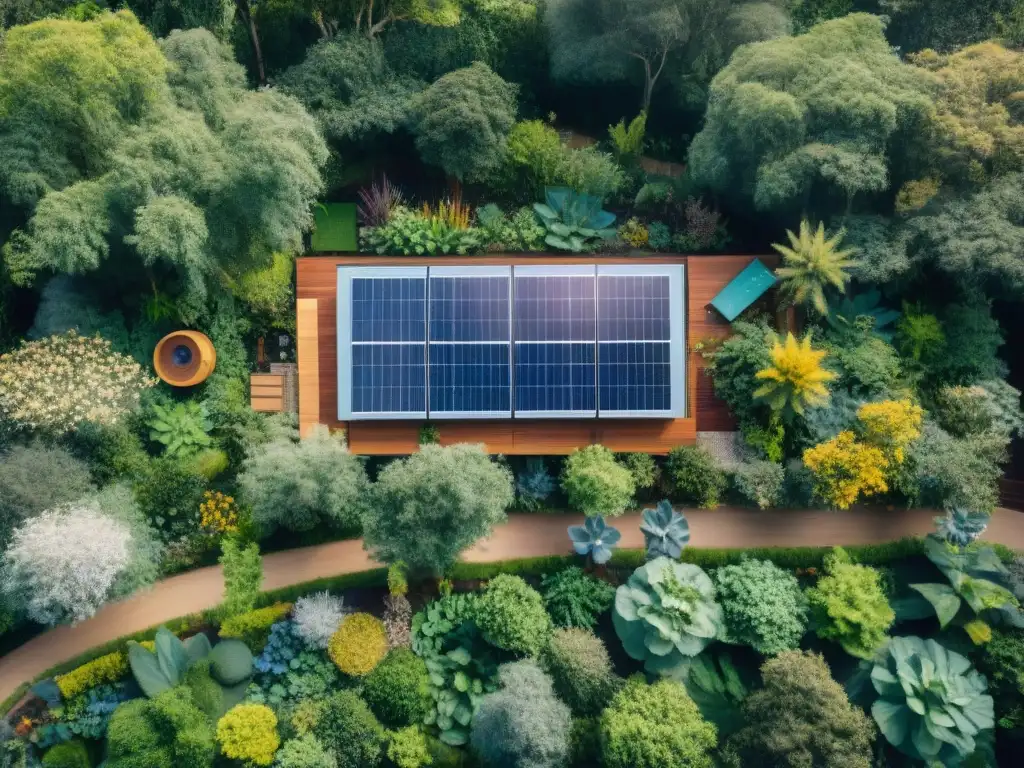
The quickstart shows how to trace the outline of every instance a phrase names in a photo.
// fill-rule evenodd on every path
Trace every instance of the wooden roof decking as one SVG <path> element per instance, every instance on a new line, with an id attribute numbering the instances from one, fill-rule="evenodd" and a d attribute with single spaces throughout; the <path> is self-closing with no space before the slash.
<path id="1" fill-rule="evenodd" d="M 751 256 L 690 256 L 666 254 L 614 257 L 587 255 L 539 254 L 427 257 L 400 257 L 342 254 L 297 259 L 300 425 L 305 432 L 315 423 L 327 424 L 331 429 L 346 429 L 350 448 L 357 454 L 401 455 L 417 450 L 421 421 L 375 421 L 342 423 L 337 420 L 338 405 L 336 304 L 338 266 L 504 265 L 622 263 L 687 265 L 687 349 L 692 350 L 694 340 L 728 334 L 729 324 L 707 303 L 755 257 Z M 577 447 L 599 442 L 616 451 L 664 453 L 677 445 L 695 443 L 697 431 L 717 431 L 735 428 L 726 406 L 714 397 L 709 378 L 703 373 L 704 361 L 698 353 L 688 353 L 688 416 L 681 419 L 624 419 L 456 421 L 435 422 L 443 445 L 458 442 L 484 442 L 491 453 L 538 455 L 568 453 Z M 775 262 L 769 257 L 760 257 L 770 266 Z"/>

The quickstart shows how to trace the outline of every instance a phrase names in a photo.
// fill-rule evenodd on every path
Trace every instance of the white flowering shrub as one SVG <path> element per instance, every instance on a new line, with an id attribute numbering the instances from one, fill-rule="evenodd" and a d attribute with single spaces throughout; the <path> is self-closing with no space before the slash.
<path id="1" fill-rule="evenodd" d="M 22 344 L 19 348 L 0 357 L 0 416 L 22 428 L 43 430 L 59 434 L 71 431 L 84 422 L 113 424 L 137 406 L 141 391 L 155 383 L 135 360 L 112 350 L 109 342 L 99 337 L 85 337 L 70 331 L 64 334 Z"/>
<path id="2" fill-rule="evenodd" d="M 115 487 L 91 499 L 47 511 L 27 521 L 14 531 L 10 545 L 0 562 L 0 585 L 8 602 L 32 620 L 47 625 L 80 621 L 91 616 L 106 602 L 125 595 L 154 580 L 157 574 L 160 551 L 147 527 L 133 522 L 131 515 L 135 515 L 127 489 Z"/>
<path id="3" fill-rule="evenodd" d="M 300 598 L 296 601 L 293 611 L 293 618 L 300 636 L 310 647 L 324 649 L 328 647 L 329 640 L 338 628 L 348 612 L 344 606 L 342 598 L 334 597 L 325 591 Z"/>

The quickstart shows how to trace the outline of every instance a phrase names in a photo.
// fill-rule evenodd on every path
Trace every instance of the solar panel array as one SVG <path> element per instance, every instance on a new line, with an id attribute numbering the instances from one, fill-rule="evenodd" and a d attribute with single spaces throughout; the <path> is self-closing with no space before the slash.
<path id="1" fill-rule="evenodd" d="M 580 265 L 539 267 L 339 268 L 339 418 L 504 418 L 508 417 L 682 416 L 682 266 L 638 267 Z"/>

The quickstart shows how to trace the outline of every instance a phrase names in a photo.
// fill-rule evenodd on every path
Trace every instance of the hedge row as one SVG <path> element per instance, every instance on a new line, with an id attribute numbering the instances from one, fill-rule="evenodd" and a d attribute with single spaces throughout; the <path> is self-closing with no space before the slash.
<path id="1" fill-rule="evenodd" d="M 709 569 L 736 563 L 745 557 L 769 560 L 781 567 L 790 569 L 820 567 L 831 547 L 776 547 L 737 549 L 714 549 L 690 547 L 683 551 L 682 560 Z M 541 576 L 580 561 L 575 555 L 526 558 L 486 563 L 457 563 L 449 576 L 454 580 L 487 580 L 501 573 L 511 573 L 527 576 Z M 382 587 L 386 585 L 386 568 L 370 570 L 320 579 L 265 592 L 261 596 L 259 605 L 263 606 L 278 602 L 294 602 L 298 597 L 317 591 L 341 592 L 348 589 Z M 844 547 L 855 561 L 870 565 L 884 565 L 923 554 L 923 539 L 905 538 L 896 541 L 878 544 Z M 148 629 L 113 640 L 47 670 L 37 677 L 36 681 L 63 674 L 102 655 L 125 649 L 129 640 L 139 641 L 153 639 L 158 625 Z M 215 608 L 200 614 L 194 614 L 164 623 L 179 634 L 216 624 Z M 644 563 L 645 553 L 643 549 L 620 549 L 615 552 L 609 566 L 613 570 L 629 571 Z M 26 683 L 0 705 L 0 712 L 8 712 L 28 688 Z M 1013 550 L 995 543 L 993 547 L 1003 560 L 1013 559 Z"/>

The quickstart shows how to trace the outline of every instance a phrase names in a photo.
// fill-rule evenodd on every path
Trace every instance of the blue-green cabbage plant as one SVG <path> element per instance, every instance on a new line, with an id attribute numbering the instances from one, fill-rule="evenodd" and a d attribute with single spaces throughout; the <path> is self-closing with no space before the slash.
<path id="1" fill-rule="evenodd" d="M 617 216 L 601 209 L 602 200 L 594 195 L 581 194 L 565 187 L 547 187 L 545 191 L 545 203 L 534 203 L 534 209 L 547 231 L 545 242 L 556 249 L 574 252 L 580 252 L 592 248 L 598 240 L 608 239 L 616 235 L 612 226 Z"/>
<path id="2" fill-rule="evenodd" d="M 951 544 L 960 547 L 964 547 L 974 542 L 986 530 L 991 516 L 988 512 L 978 511 L 972 511 L 962 508 L 956 507 L 948 510 L 945 516 L 935 518 L 938 534 Z"/>
<path id="3" fill-rule="evenodd" d="M 647 561 L 663 556 L 679 560 L 683 549 L 690 541 L 690 529 L 685 516 L 674 510 L 669 500 L 662 500 L 655 509 L 643 509 L 640 528 L 644 536 Z"/>
<path id="4" fill-rule="evenodd" d="M 956 766 L 975 751 L 975 738 L 982 731 L 993 728 L 995 724 L 993 698 L 986 693 L 987 683 L 985 677 L 972 668 L 967 658 L 945 648 L 934 640 L 915 637 L 897 637 L 891 641 L 882 659 L 876 663 L 871 673 L 872 684 L 879 697 L 872 705 L 871 712 L 885 738 L 900 751 L 928 765 Z"/>
<path id="5" fill-rule="evenodd" d="M 591 556 L 594 563 L 599 565 L 607 563 L 610 559 L 614 549 L 621 536 L 619 530 L 607 524 L 602 516 L 586 517 L 583 525 L 568 526 L 568 533 L 576 553 L 585 556 Z"/>
<path id="6" fill-rule="evenodd" d="M 183 683 L 188 668 L 210 655 L 211 645 L 205 634 L 201 633 L 194 635 L 183 642 L 165 627 L 160 627 L 156 632 L 154 652 L 133 641 L 128 642 L 128 657 L 131 670 L 135 679 L 143 693 L 149 698 L 153 698 L 161 693 Z"/>
<path id="7" fill-rule="evenodd" d="M 699 566 L 677 562 L 667 557 L 659 557 L 636 569 L 625 584 L 617 589 L 613 615 L 615 629 L 626 651 L 632 658 L 645 662 L 645 669 L 648 673 L 675 677 L 682 680 L 687 673 L 690 659 L 698 654 L 724 630 L 722 609 L 715 599 L 715 588 L 709 576 Z"/>

